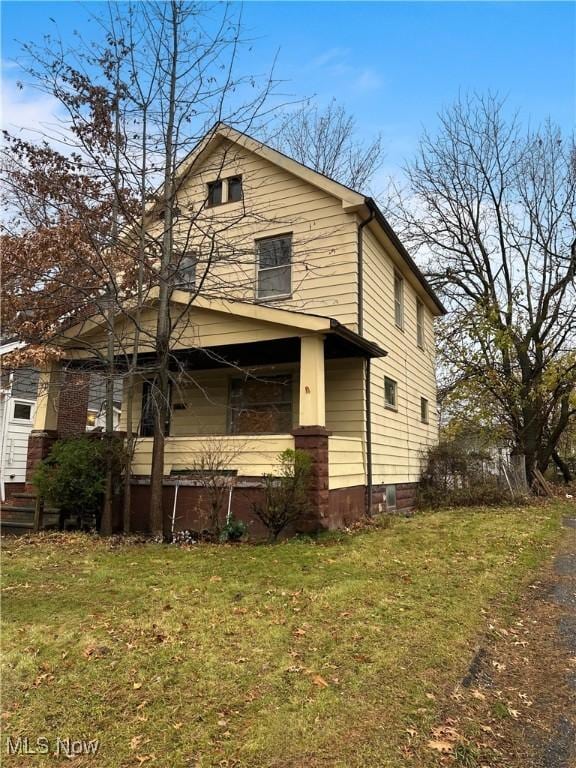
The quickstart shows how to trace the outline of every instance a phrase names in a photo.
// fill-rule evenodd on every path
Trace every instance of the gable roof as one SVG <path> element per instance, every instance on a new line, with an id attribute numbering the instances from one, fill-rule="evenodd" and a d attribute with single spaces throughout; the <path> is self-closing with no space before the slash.
<path id="1" fill-rule="evenodd" d="M 370 220 L 374 220 L 394 247 L 403 261 L 431 300 L 440 315 L 444 315 L 447 311 L 431 286 L 392 228 L 374 199 L 350 188 L 306 166 L 264 143 L 223 123 L 217 123 L 182 161 L 176 171 L 176 182 L 178 187 L 182 185 L 186 178 L 208 153 L 212 151 L 223 141 L 227 140 L 242 147 L 336 198 L 341 200 L 343 209 L 350 213 L 366 213 Z"/>

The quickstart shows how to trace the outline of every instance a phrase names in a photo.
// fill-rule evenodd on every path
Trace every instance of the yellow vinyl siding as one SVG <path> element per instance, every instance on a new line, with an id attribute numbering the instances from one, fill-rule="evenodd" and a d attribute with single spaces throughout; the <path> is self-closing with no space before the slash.
<path id="1" fill-rule="evenodd" d="M 364 401 L 364 362 L 361 358 L 327 360 L 325 366 L 326 410 L 326 426 L 333 434 L 358 438 L 363 436 L 365 428 Z"/>
<path id="2" fill-rule="evenodd" d="M 355 437 L 329 436 L 329 490 L 362 485 L 366 483 L 364 442 L 362 438 Z"/>
<path id="3" fill-rule="evenodd" d="M 239 476 L 259 477 L 265 473 L 273 472 L 277 462 L 277 455 L 287 449 L 294 447 L 294 438 L 290 435 L 259 435 L 255 437 L 231 436 L 224 438 L 221 443 L 223 453 L 229 455 L 228 468 L 237 470 Z M 167 437 L 165 447 L 165 474 L 169 475 L 172 470 L 182 470 L 192 468 L 195 458 L 200 457 L 207 448 L 213 450 L 216 443 L 214 439 L 198 436 L 194 437 Z M 140 438 L 137 442 L 133 463 L 133 471 L 135 475 L 150 475 L 153 438 Z"/>
<path id="4" fill-rule="evenodd" d="M 209 232 L 211 221 L 217 241 L 224 225 L 221 240 L 235 244 L 241 254 L 242 265 L 225 261 L 213 269 L 206 282 L 206 291 L 218 294 L 234 292 L 239 298 L 254 301 L 256 285 L 255 239 L 293 232 L 292 297 L 274 302 L 274 306 L 331 316 L 352 327 L 356 322 L 357 271 L 356 266 L 356 226 L 354 217 L 343 211 L 342 201 L 292 175 L 246 149 L 224 142 L 184 181 L 179 196 L 179 206 L 186 210 L 201 210 L 198 219 L 204 233 Z M 201 209 L 206 192 L 206 183 L 216 178 L 221 168 L 220 176 L 243 175 L 244 201 Z M 207 235 L 199 236 L 199 228 L 191 236 L 191 249 L 196 244 L 206 247 Z M 181 230 L 188 226 L 182 217 Z"/>
<path id="5" fill-rule="evenodd" d="M 426 447 L 437 441 L 436 383 L 435 385 L 433 319 L 429 307 L 424 303 L 425 349 L 417 347 L 416 310 L 416 293 L 409 271 L 393 260 L 369 227 L 364 228 L 364 335 L 376 341 L 388 351 L 387 358 L 372 360 L 371 370 L 373 483 L 389 483 L 416 482 L 420 477 L 421 459 Z M 394 269 L 404 276 L 404 330 L 396 328 L 394 310 Z M 386 408 L 384 402 L 384 375 L 397 381 L 397 410 Z M 421 423 L 420 402 L 421 396 L 429 401 L 429 419 L 427 424 Z"/>

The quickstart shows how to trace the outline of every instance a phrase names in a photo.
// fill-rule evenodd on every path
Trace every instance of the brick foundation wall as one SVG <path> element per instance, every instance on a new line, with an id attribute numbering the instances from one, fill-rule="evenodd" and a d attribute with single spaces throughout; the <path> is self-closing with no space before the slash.
<path id="1" fill-rule="evenodd" d="M 57 431 L 60 438 L 74 437 L 83 435 L 86 431 L 86 425 L 90 379 L 90 375 L 86 373 L 70 371 L 64 371 L 59 394 L 57 420 Z"/>
<path id="2" fill-rule="evenodd" d="M 418 483 L 398 483 L 396 486 L 396 508 L 392 511 L 401 514 L 410 514 L 416 507 Z M 386 484 L 380 484 L 378 485 L 373 485 L 372 494 L 372 510 L 373 514 L 381 513 L 386 511 Z"/>
<path id="3" fill-rule="evenodd" d="M 175 531 L 190 530 L 200 533 L 210 529 L 208 510 L 211 503 L 205 488 L 189 484 L 181 484 L 178 491 L 175 520 Z M 263 541 L 268 539 L 268 532 L 253 510 L 253 503 L 262 501 L 264 492 L 261 483 L 251 483 L 242 478 L 242 484 L 232 490 L 231 510 L 233 517 L 246 523 L 250 539 L 254 541 Z M 149 515 L 150 489 L 148 477 L 135 480 L 131 487 L 131 525 L 133 532 L 149 533 Z M 170 530 L 176 483 L 171 479 L 166 481 L 163 490 L 163 504 L 165 519 Z M 280 535 L 284 537 L 292 535 L 296 532 L 294 527 L 289 527 Z M 227 505 L 221 514 L 219 522 L 222 528 L 225 524 Z"/>

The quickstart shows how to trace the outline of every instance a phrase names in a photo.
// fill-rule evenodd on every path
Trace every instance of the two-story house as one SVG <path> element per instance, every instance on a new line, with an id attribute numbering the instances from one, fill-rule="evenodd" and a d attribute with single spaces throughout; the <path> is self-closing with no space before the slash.
<path id="1" fill-rule="evenodd" d="M 287 448 L 307 449 L 313 456 L 312 514 L 302 527 L 327 528 L 349 524 L 369 511 L 412 507 L 424 448 L 438 440 L 434 365 L 434 318 L 444 313 L 442 305 L 372 199 L 307 168 L 275 150 L 227 126 L 218 125 L 180 166 L 177 177 L 179 214 L 173 229 L 182 280 L 170 299 L 175 327 L 170 341 L 173 381 L 169 430 L 165 450 L 166 514 L 172 513 L 176 472 L 181 474 L 176 514 L 178 528 L 198 528 L 202 497 L 193 475 L 185 475 L 208 445 L 221 444 L 229 457 L 229 469 L 237 473 L 231 504 L 234 515 L 251 520 L 251 502 L 261 491 L 262 473 L 273 473 L 278 453 Z M 54 383 L 60 366 L 86 356 L 106 339 L 97 317 L 72 329 L 64 342 L 65 360 L 43 372 L 29 459 L 30 467 L 58 432 L 58 421 L 74 412 L 60 400 Z M 132 393 L 124 391 L 120 430 L 126 423 L 126 407 L 132 402 L 132 417 L 139 435 L 134 457 L 134 527 L 144 527 L 152 448 L 150 413 L 150 381 L 141 374 Z M 151 354 L 156 322 L 158 289 L 151 289 L 138 319 L 140 357 Z M 134 321 L 124 312 L 116 324 L 116 343 L 126 354 L 134 340 Z M 163 212 L 155 207 L 148 218 L 149 234 L 162 233 Z"/>

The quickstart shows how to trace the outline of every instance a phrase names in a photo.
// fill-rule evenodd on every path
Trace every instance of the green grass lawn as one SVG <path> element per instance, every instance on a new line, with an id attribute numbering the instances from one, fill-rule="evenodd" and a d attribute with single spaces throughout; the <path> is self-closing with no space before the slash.
<path id="1" fill-rule="evenodd" d="M 72 765 L 117 768 L 140 765 L 179 768 L 198 766 L 278 767 L 435 765 L 436 758 L 425 749 L 426 735 L 436 715 L 435 693 L 458 681 L 467 668 L 477 638 L 492 618 L 503 615 L 559 538 L 561 504 L 522 509 L 449 511 L 393 520 L 391 526 L 314 540 L 295 540 L 271 546 L 196 546 L 186 549 L 152 544 L 116 546 L 84 535 L 48 536 L 6 542 L 3 547 L 3 765 L 63 764 L 47 755 L 6 756 L 6 738 L 27 735 L 31 748 L 39 736 L 48 737 L 52 749 L 56 737 L 100 740 L 98 756 L 79 758 Z M 407 728 L 424 735 L 421 744 Z"/>

